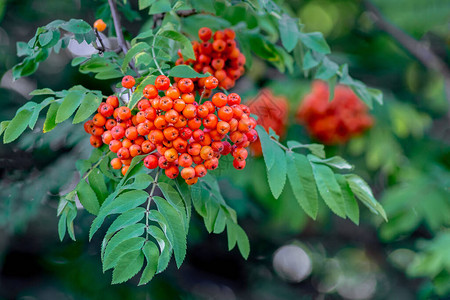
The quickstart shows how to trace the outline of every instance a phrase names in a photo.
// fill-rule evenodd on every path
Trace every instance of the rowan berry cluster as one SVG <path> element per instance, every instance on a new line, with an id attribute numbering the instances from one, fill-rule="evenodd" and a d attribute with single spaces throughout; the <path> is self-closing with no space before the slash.
<path id="1" fill-rule="evenodd" d="M 285 97 L 274 95 L 270 89 L 266 88 L 261 90 L 256 97 L 248 102 L 248 105 L 251 111 L 258 116 L 257 124 L 261 126 L 268 132 L 271 127 L 277 135 L 282 136 L 286 133 L 286 129 L 288 121 L 288 101 Z M 260 142 L 258 138 L 256 142 L 251 144 L 251 148 L 255 156 L 262 156 L 262 151 Z"/>
<path id="2" fill-rule="evenodd" d="M 181 51 L 177 51 L 180 58 L 176 61 L 176 65 L 186 64 L 192 66 L 198 73 L 210 73 L 219 80 L 219 86 L 227 90 L 231 89 L 235 85 L 235 81 L 244 74 L 244 66 L 246 61 L 245 57 L 236 46 L 235 33 L 232 29 L 226 29 L 222 31 L 217 31 L 213 33 L 209 27 L 204 27 L 199 30 L 198 35 L 201 41 L 192 41 L 192 45 L 195 52 L 195 60 L 192 59 L 184 60 Z M 203 92 L 205 85 L 205 79 L 201 78 L 195 82 L 196 88 L 200 93 Z M 208 93 L 207 87 L 205 92 Z"/>
<path id="3" fill-rule="evenodd" d="M 296 117 L 298 121 L 305 124 L 310 134 L 324 144 L 338 144 L 347 142 L 351 138 L 360 134 L 373 125 L 373 119 L 367 112 L 368 110 L 366 106 L 349 87 L 339 85 L 335 87 L 334 96 L 333 100 L 329 102 L 329 90 L 327 84 L 322 81 L 315 81 L 312 86 L 312 92 L 305 96 L 298 109 Z"/>
<path id="4" fill-rule="evenodd" d="M 91 134 L 90 143 L 95 147 L 100 147 L 103 143 L 108 145 L 112 152 L 117 153 L 117 158 L 111 159 L 111 166 L 115 169 L 121 169 L 122 174 L 126 174 L 133 157 L 143 154 L 148 154 L 144 159 L 144 166 L 150 169 L 163 168 L 168 177 L 174 179 L 180 174 L 189 185 L 197 182 L 199 177 L 205 176 L 208 170 L 217 169 L 221 155 L 231 154 L 234 158 L 233 165 L 237 170 L 245 167 L 248 153 L 245 148 L 257 139 L 256 120 L 250 116 L 250 108 L 242 103 L 239 95 L 235 93 L 227 95 L 220 92 L 214 94 L 211 100 L 197 102 L 195 98 L 193 80 L 184 78 L 172 85 L 168 77 L 161 75 L 156 78 L 154 85 L 150 84 L 143 89 L 143 97 L 137 104 L 137 109 L 130 110 L 127 106 L 119 106 L 119 99 L 115 96 L 110 96 L 100 104 L 97 114 L 90 120 L 85 123 L 85 131 Z M 218 86 L 218 80 L 212 76 L 205 79 L 205 84 L 211 91 Z M 127 88 L 132 88 L 135 84 L 135 80 L 130 76 L 125 76 L 122 81 L 122 85 Z"/>

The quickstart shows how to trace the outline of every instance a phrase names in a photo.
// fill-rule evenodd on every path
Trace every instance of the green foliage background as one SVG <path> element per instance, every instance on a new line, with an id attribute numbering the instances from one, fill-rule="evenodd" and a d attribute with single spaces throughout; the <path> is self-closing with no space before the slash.
<path id="1" fill-rule="evenodd" d="M 387 35 L 376 28 L 361 2 L 348 0 L 284 1 L 290 15 L 299 17 L 305 25 L 305 32 L 321 31 L 332 49 L 330 59 L 340 64 L 347 64 L 351 75 L 369 86 L 383 89 L 385 105 L 374 104 L 375 127 L 346 146 L 327 147 L 328 156 L 339 155 L 349 160 L 369 183 L 386 211 L 390 222 L 386 223 L 362 209 L 359 226 L 335 216 L 320 202 L 315 222 L 299 207 L 291 188 L 285 188 L 278 199 L 274 199 L 267 183 L 264 159 L 252 159 L 243 173 L 234 171 L 231 164 L 217 173 L 225 200 L 236 212 L 253 248 L 248 261 L 242 260 L 237 249 L 227 253 L 227 234 L 209 235 L 200 218 L 193 216 L 186 262 L 179 271 L 174 264 L 145 287 L 136 287 L 136 282 L 110 287 L 110 275 L 103 274 L 99 256 L 101 241 L 99 236 L 88 242 L 91 216 L 83 210 L 79 210 L 74 230 L 78 241 L 65 240 L 59 243 L 56 213 L 60 191 L 70 191 L 76 183 L 76 160 L 89 158 L 91 150 L 81 125 L 63 124 L 47 135 L 37 130 L 29 131 L 16 143 L 0 146 L 1 171 L 0 194 L 1 253 L 0 296 L 4 298 L 34 297 L 39 298 L 112 299 L 153 297 L 157 299 L 200 299 L 232 293 L 237 299 L 285 299 L 310 298 L 322 294 L 335 298 L 345 297 L 344 289 L 359 289 L 369 282 L 377 282 L 371 298 L 384 299 L 444 297 L 450 294 L 449 226 L 450 222 L 450 162 L 448 106 L 443 90 L 443 82 L 439 75 L 427 70 Z M 104 18 L 109 29 L 113 28 L 102 1 L 24 1 L 2 2 L 2 19 L 0 25 L 2 89 L 0 120 L 10 120 L 17 109 L 27 101 L 27 94 L 35 88 L 48 87 L 57 92 L 79 84 L 107 95 L 113 81 L 97 81 L 92 74 L 80 74 L 77 67 L 70 66 L 71 55 L 64 50 L 42 63 L 34 76 L 11 83 L 11 73 L 5 73 L 21 60 L 16 55 L 16 42 L 30 40 L 37 28 L 57 19 L 81 18 L 91 25 L 98 16 Z M 445 61 L 449 61 L 448 17 L 450 8 L 444 1 L 392 1 L 376 0 L 377 4 L 389 20 L 416 38 L 425 41 Z M 290 75 L 281 75 L 274 66 L 254 56 L 251 67 L 235 89 L 250 99 L 264 86 L 270 86 L 276 94 L 289 97 L 290 124 L 286 140 L 310 141 L 306 131 L 294 122 L 294 113 L 303 96 L 309 92 L 312 73 L 307 76 L 296 67 Z M 272 268 L 272 256 L 277 248 L 290 243 L 301 245 L 313 261 L 313 274 L 300 284 L 288 284 Z M 139 11 L 135 0 L 119 7 L 130 38 L 153 23 L 146 10 Z M 232 24 L 237 24 L 244 15 L 237 9 L 235 14 L 226 16 Z M 254 19 L 255 24 L 270 30 L 263 20 Z"/>

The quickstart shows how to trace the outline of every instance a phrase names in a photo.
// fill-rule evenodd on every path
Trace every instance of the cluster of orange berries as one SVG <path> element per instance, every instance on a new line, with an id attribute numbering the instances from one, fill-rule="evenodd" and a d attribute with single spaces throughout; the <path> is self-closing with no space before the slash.
<path id="1" fill-rule="evenodd" d="M 218 166 L 220 157 L 231 153 L 234 158 L 233 165 L 237 170 L 245 167 L 248 153 L 245 148 L 257 139 L 256 120 L 250 116 L 250 108 L 242 103 L 239 94 L 232 93 L 227 96 L 223 92 L 215 93 L 211 99 L 203 102 L 201 97 L 198 103 L 195 98 L 193 80 L 185 77 L 172 86 L 169 77 L 161 75 L 156 78 L 154 85 L 150 84 L 143 89 L 143 97 L 137 104 L 137 109 L 130 110 L 127 106 L 119 106 L 119 99 L 115 96 L 109 96 L 106 101 L 101 103 L 95 116 L 84 124 L 86 132 L 91 134 L 90 143 L 95 147 L 99 147 L 103 144 L 107 144 L 112 152 L 116 153 L 118 157 L 111 160 L 111 166 L 115 169 L 121 169 L 122 174 L 126 174 L 133 157 L 143 154 L 148 154 L 144 159 L 144 166 L 150 169 L 163 168 L 168 177 L 174 179 L 180 174 L 189 185 L 197 182 L 199 177 L 205 176 L 208 170 L 215 170 Z M 219 85 L 217 78 L 211 76 L 205 79 L 205 86 L 212 91 Z M 136 84 L 132 76 L 125 76 L 122 81 L 123 87 L 131 89 Z"/>
<path id="2" fill-rule="evenodd" d="M 305 124 L 310 134 L 324 144 L 337 144 L 344 143 L 353 137 L 362 133 L 373 125 L 373 119 L 368 113 L 368 109 L 366 106 L 350 88 L 343 85 L 336 86 L 333 100 L 329 102 L 329 92 L 328 85 L 322 81 L 315 81 L 312 86 L 312 92 L 305 96 L 299 107 L 296 117 L 300 122 Z"/>
<path id="3" fill-rule="evenodd" d="M 176 62 L 176 65 L 186 64 L 192 66 L 194 70 L 200 73 L 210 73 L 219 80 L 219 86 L 227 90 L 231 89 L 235 85 L 235 81 L 244 74 L 244 66 L 246 61 L 245 57 L 236 46 L 235 33 L 232 29 L 227 29 L 213 33 L 209 27 L 203 27 L 197 32 L 201 42 L 196 41 L 192 41 L 193 48 L 195 53 L 196 59 L 192 59 L 184 60 L 180 51 L 177 52 L 180 57 Z M 201 78 L 195 81 L 197 91 L 207 94 L 211 92 L 205 86 L 205 79 Z M 175 78 L 176 82 L 179 79 Z"/>

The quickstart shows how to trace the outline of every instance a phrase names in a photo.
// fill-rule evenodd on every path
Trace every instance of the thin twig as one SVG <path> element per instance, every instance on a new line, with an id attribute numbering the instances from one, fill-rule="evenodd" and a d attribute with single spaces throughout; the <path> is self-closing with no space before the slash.
<path id="1" fill-rule="evenodd" d="M 98 30 L 95 28 L 94 30 L 95 34 L 101 45 L 102 46 L 96 49 L 100 52 L 100 54 L 106 51 L 106 48 L 100 35 L 99 34 Z"/>
<path id="2" fill-rule="evenodd" d="M 421 42 L 416 40 L 385 19 L 378 8 L 369 0 L 364 0 L 364 3 L 368 11 L 369 11 L 374 22 L 380 29 L 389 34 L 392 38 L 425 66 L 429 69 L 439 73 L 443 76 L 446 89 L 447 100 L 450 101 L 450 70 L 446 63 L 429 48 Z"/>
<path id="3" fill-rule="evenodd" d="M 104 154 L 104 155 L 96 164 L 91 167 L 89 171 L 84 175 L 86 176 L 83 176 L 83 180 L 85 180 L 96 167 L 99 166 L 102 161 L 107 157 L 110 152 L 109 150 L 108 152 Z"/>
<path id="4" fill-rule="evenodd" d="M 156 36 L 153 39 L 153 40 L 151 48 L 153 59 L 157 68 L 157 69 L 160 73 L 161 75 L 165 75 L 162 70 L 157 61 L 154 48 L 155 48 Z"/>
<path id="5" fill-rule="evenodd" d="M 272 141 L 278 145 L 283 149 L 286 151 L 291 151 L 291 150 L 279 142 L 273 138 L 271 138 Z"/>

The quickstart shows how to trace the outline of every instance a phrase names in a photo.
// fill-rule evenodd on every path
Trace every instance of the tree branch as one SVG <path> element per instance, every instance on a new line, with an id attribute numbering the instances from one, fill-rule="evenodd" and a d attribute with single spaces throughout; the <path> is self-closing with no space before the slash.
<path id="1" fill-rule="evenodd" d="M 128 48 L 124 39 L 122 28 L 120 20 L 120 17 L 117 10 L 117 6 L 115 2 L 115 0 L 108 0 L 113 20 L 116 33 L 118 41 L 118 43 L 120 47 L 124 53 L 125 54 L 128 52 Z"/>
<path id="2" fill-rule="evenodd" d="M 373 21 L 379 28 L 388 34 L 399 44 L 405 49 L 426 67 L 431 70 L 438 72 L 443 76 L 447 99 L 450 102 L 450 70 L 446 63 L 428 47 L 419 41 L 416 40 L 385 19 L 378 8 L 369 0 L 363 0 L 365 6 L 370 13 Z"/>
<path id="3" fill-rule="evenodd" d="M 122 28 L 120 20 L 120 17 L 117 10 L 117 6 L 115 0 L 108 0 L 113 20 L 117 38 L 119 46 L 124 54 L 127 54 L 128 50 L 128 47 L 125 40 L 123 35 Z M 136 73 L 136 78 L 140 77 L 140 73 L 139 72 L 136 68 L 133 62 L 130 62 L 129 65 L 132 70 Z"/>

